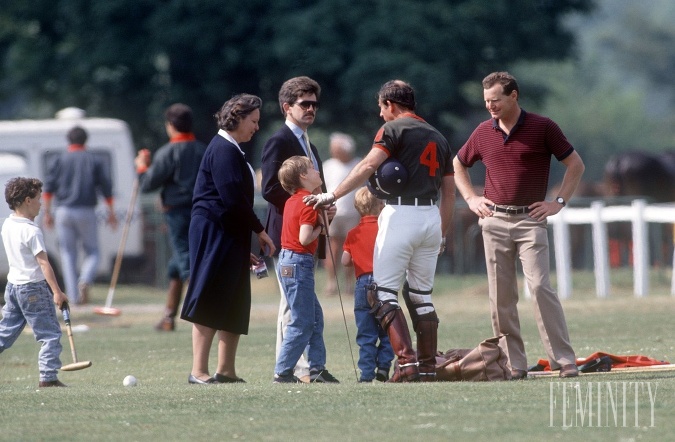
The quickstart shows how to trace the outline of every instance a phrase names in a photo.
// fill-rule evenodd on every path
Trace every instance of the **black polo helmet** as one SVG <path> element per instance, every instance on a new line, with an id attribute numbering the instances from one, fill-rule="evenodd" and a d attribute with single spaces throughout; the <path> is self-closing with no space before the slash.
<path id="1" fill-rule="evenodd" d="M 369 179 L 367 183 L 367 186 L 371 193 L 381 199 L 388 199 L 400 196 L 407 183 L 408 177 L 408 173 L 406 169 L 396 158 L 390 157 L 382 163 Z"/>

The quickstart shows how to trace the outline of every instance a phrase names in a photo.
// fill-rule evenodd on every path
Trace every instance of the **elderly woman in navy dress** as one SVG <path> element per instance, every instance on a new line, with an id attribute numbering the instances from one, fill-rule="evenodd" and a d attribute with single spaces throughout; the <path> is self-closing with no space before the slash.
<path id="1" fill-rule="evenodd" d="M 240 335 L 248 333 L 251 302 L 250 265 L 258 262 L 258 258 L 251 252 L 251 231 L 257 234 L 261 249 L 271 256 L 276 249 L 253 210 L 254 194 L 254 173 L 239 145 L 250 140 L 259 127 L 261 99 L 254 95 L 240 94 L 227 101 L 216 115 L 219 131 L 210 143 L 203 158 L 194 189 L 191 221 L 189 230 L 190 282 L 180 317 L 193 323 L 192 339 L 193 365 L 187 382 L 194 384 L 245 382 L 235 374 L 235 361 Z M 216 372 L 211 376 L 208 366 L 210 348 L 217 332 L 218 338 L 218 362 Z"/>

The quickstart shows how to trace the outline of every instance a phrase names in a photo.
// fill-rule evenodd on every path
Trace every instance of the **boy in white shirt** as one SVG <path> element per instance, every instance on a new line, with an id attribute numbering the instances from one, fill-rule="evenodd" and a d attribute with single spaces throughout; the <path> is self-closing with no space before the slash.
<path id="1" fill-rule="evenodd" d="M 42 231 L 34 222 L 41 209 L 42 183 L 39 179 L 18 177 L 8 181 L 5 190 L 5 198 L 13 213 L 3 222 L 1 234 L 10 269 L 7 278 L 7 285 L 5 291 L 5 303 L 0 321 L 0 353 L 11 347 L 27 324 L 32 328 L 36 340 L 41 343 L 38 362 L 40 374 L 38 388 L 51 387 L 66 387 L 57 378 L 57 372 L 61 367 L 60 355 L 62 348 L 60 342 L 61 330 L 53 304 L 57 305 L 60 309 L 67 308 L 67 298 L 60 288 L 48 259 Z"/>

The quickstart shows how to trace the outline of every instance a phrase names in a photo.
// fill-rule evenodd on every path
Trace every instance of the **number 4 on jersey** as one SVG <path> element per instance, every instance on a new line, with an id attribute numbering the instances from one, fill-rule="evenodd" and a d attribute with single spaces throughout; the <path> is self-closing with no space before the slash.
<path id="1" fill-rule="evenodd" d="M 435 141 L 429 142 L 420 156 L 420 164 L 429 167 L 429 176 L 436 177 L 436 171 L 441 167 L 437 160 L 437 146 Z"/>

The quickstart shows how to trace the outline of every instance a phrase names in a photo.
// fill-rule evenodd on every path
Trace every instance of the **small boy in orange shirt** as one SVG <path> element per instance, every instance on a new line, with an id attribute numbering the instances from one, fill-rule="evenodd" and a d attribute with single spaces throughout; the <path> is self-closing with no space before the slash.
<path id="1" fill-rule="evenodd" d="M 359 347 L 359 355 L 358 366 L 361 372 L 360 382 L 371 382 L 375 379 L 384 382 L 389 379 L 389 372 L 394 355 L 387 333 L 381 327 L 378 320 L 369 312 L 371 308 L 367 300 L 367 287 L 373 283 L 373 254 L 378 228 L 378 217 L 385 203 L 371 193 L 365 186 L 356 192 L 354 205 L 361 216 L 359 224 L 348 232 L 343 248 L 342 263 L 345 267 L 354 267 L 356 280 L 354 298 L 354 312 L 357 329 L 356 341 Z"/>

